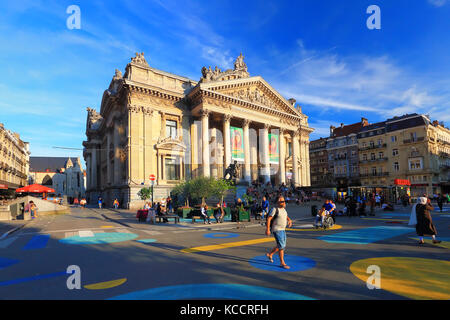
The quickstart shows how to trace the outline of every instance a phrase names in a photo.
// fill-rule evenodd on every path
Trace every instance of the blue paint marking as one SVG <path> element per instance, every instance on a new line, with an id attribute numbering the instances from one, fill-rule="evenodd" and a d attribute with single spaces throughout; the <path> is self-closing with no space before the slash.
<path id="1" fill-rule="evenodd" d="M 103 233 L 95 233 L 93 237 L 86 237 L 74 236 L 59 240 L 61 243 L 68 244 L 80 245 L 87 244 L 105 244 L 121 242 L 125 241 L 132 240 L 138 237 L 138 235 L 133 233 L 128 233 L 112 232 L 110 233 L 107 232 Z"/>
<path id="2" fill-rule="evenodd" d="M 257 256 L 249 260 L 250 265 L 256 268 L 269 271 L 282 272 L 294 272 L 301 271 L 313 268 L 316 266 L 316 262 L 309 258 L 300 256 L 288 255 L 284 256 L 285 263 L 291 268 L 289 269 L 285 269 L 280 267 L 280 261 L 277 253 L 272 256 L 274 262 L 272 264 L 265 255 L 261 256 Z"/>
<path id="3" fill-rule="evenodd" d="M 410 213 L 385 213 L 380 216 L 387 218 L 390 217 L 388 218 L 395 217 L 410 217 Z"/>
<path id="4" fill-rule="evenodd" d="M 222 299 L 245 300 L 315 300 L 299 294 L 265 287 L 236 284 L 192 284 L 190 285 L 184 285 L 168 286 L 133 292 L 126 294 L 113 297 L 107 300 L 175 300 L 198 299 Z"/>
<path id="5" fill-rule="evenodd" d="M 415 228 L 401 227 L 379 226 L 375 227 L 372 227 L 349 231 L 319 237 L 318 239 L 330 243 L 337 243 L 360 244 L 367 244 L 395 237 L 406 233 L 415 232 Z"/>
<path id="6" fill-rule="evenodd" d="M 8 267 L 17 263 L 21 261 L 14 259 L 12 259 L 4 258 L 0 257 L 0 269 L 2 269 Z"/>
<path id="7" fill-rule="evenodd" d="M 210 238 L 230 238 L 239 237 L 239 234 L 233 233 L 208 233 L 203 235 L 205 236 L 203 237 Z"/>
<path id="8" fill-rule="evenodd" d="M 67 275 L 66 271 L 62 271 L 64 272 L 58 272 L 44 275 L 40 275 L 29 277 L 18 279 L 11 280 L 0 282 L 0 286 L 5 286 L 17 284 L 27 282 L 38 280 L 51 278 L 60 276 Z"/>
<path id="9" fill-rule="evenodd" d="M 158 241 L 155 239 L 138 239 L 140 240 L 135 240 L 136 242 L 147 243 L 152 243 Z"/>
<path id="10" fill-rule="evenodd" d="M 50 237 L 50 235 L 36 235 L 31 238 L 31 240 L 21 249 L 24 250 L 33 250 L 38 249 L 45 248 L 47 244 Z"/>

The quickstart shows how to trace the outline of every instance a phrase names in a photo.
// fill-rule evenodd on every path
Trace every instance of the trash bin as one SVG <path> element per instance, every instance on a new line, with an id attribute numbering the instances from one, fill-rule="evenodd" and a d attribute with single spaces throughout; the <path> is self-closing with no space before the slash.
<path id="1" fill-rule="evenodd" d="M 318 213 L 317 207 L 316 205 L 312 205 L 311 208 L 311 214 L 312 216 L 316 216 Z"/>

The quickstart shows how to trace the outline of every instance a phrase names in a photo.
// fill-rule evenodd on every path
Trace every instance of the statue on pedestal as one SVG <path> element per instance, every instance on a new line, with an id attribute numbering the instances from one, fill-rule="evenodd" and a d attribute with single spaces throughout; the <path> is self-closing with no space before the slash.
<path id="1" fill-rule="evenodd" d="M 237 176 L 237 162 L 235 159 L 234 163 L 230 164 L 226 170 L 225 171 L 224 175 L 224 179 L 229 181 L 233 180 L 234 182 Z"/>

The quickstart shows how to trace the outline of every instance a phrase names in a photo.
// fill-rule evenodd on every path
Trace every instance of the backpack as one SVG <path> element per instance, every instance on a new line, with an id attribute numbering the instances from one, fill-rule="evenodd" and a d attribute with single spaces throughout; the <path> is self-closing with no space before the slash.
<path id="1" fill-rule="evenodd" d="M 279 213 L 279 209 L 277 207 L 276 210 L 275 214 L 272 219 L 270 223 L 269 229 L 271 230 L 272 228 L 272 226 L 274 222 L 277 218 Z M 267 215 L 266 219 L 266 223 L 267 225 L 267 221 L 269 217 L 269 215 Z"/>

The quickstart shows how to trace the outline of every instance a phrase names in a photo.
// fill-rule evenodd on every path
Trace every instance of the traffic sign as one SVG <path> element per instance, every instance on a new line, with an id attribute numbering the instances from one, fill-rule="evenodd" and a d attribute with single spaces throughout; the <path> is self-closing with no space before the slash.
<path id="1" fill-rule="evenodd" d="M 149 179 L 151 180 L 149 181 L 155 181 L 156 179 L 155 175 L 151 174 Z"/>

